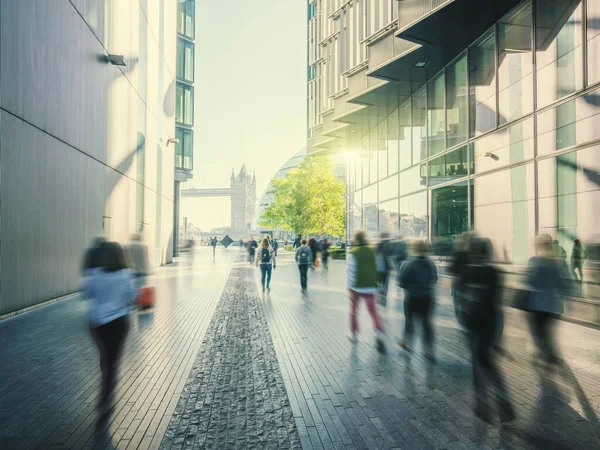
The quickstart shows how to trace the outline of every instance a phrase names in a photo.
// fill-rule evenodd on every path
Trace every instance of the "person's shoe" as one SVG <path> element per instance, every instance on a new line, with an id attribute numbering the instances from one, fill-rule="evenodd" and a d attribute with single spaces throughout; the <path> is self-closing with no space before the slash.
<path id="1" fill-rule="evenodd" d="M 270 286 L 267 286 L 267 290 L 269 294 L 271 291 L 271 290 Z"/>
<path id="2" fill-rule="evenodd" d="M 398 339 L 398 345 L 404 349 L 405 351 L 410 352 L 411 352 L 411 348 L 410 347 L 406 341 L 402 339 Z"/>
<path id="3" fill-rule="evenodd" d="M 385 353 L 386 351 L 385 343 L 381 337 L 377 337 L 376 340 L 376 348 L 379 353 Z"/>
<path id="4" fill-rule="evenodd" d="M 353 344 L 357 344 L 358 342 L 357 334 L 356 333 L 352 333 L 348 335 L 348 340 Z"/>
<path id="5" fill-rule="evenodd" d="M 503 423 L 507 423 L 511 422 L 516 418 L 515 414 L 514 409 L 508 400 L 504 400 L 501 404 L 499 409 L 500 421 Z"/>

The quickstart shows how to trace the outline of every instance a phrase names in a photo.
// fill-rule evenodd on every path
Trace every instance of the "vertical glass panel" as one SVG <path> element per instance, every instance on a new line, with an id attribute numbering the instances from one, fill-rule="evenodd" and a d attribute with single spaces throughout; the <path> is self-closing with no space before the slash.
<path id="1" fill-rule="evenodd" d="M 467 180 L 456 184 L 435 189 L 431 191 L 431 214 L 432 218 L 431 227 L 433 247 L 435 254 L 444 255 L 449 254 L 457 238 L 463 233 L 469 231 L 469 219 L 468 196 L 469 184 Z"/>
<path id="2" fill-rule="evenodd" d="M 399 205 L 399 222 L 400 234 L 406 238 L 411 239 L 422 239 L 424 240 L 428 238 L 428 217 L 427 192 L 420 193 L 400 198 Z"/>
<path id="3" fill-rule="evenodd" d="M 414 95 L 412 99 L 412 121 L 411 125 L 412 129 L 412 154 L 413 152 L 412 164 L 416 164 L 421 161 L 425 160 L 427 157 L 427 136 L 426 132 L 427 122 L 427 92 L 425 87 L 424 87 Z"/>
<path id="4" fill-rule="evenodd" d="M 404 195 L 425 189 L 427 185 L 426 164 L 421 164 L 421 165 L 413 167 L 400 173 L 400 194 Z"/>
<path id="5" fill-rule="evenodd" d="M 398 175 L 394 175 L 379 182 L 379 201 L 384 201 L 393 198 L 398 197 L 399 192 L 398 191 Z"/>
<path id="6" fill-rule="evenodd" d="M 356 157 L 353 158 L 355 166 L 356 188 L 356 189 L 360 189 L 363 185 L 362 176 L 362 167 L 363 161 L 359 154 L 354 156 Z"/>
<path id="7" fill-rule="evenodd" d="M 177 38 L 177 47 L 176 74 L 177 78 L 184 78 L 185 72 L 185 43 L 183 39 Z"/>
<path id="8" fill-rule="evenodd" d="M 377 186 L 375 184 L 363 189 L 363 215 L 364 229 L 373 235 L 374 237 L 378 230 Z"/>
<path id="9" fill-rule="evenodd" d="M 536 7 L 536 56 L 538 108 L 546 106 L 558 99 L 583 88 L 583 62 L 582 31 L 583 14 L 582 1 L 537 0 Z"/>
<path id="10" fill-rule="evenodd" d="M 429 185 L 431 186 L 451 181 L 455 179 L 464 177 L 468 175 L 467 158 L 467 145 L 434 159 L 429 162 Z"/>
<path id="11" fill-rule="evenodd" d="M 394 199 L 384 202 L 380 203 L 379 208 L 379 232 L 383 232 L 386 231 L 395 234 L 398 230 L 399 219 L 398 214 L 398 199 Z"/>
<path id="12" fill-rule="evenodd" d="M 385 116 L 379 120 L 377 132 L 377 141 L 378 171 L 378 176 L 380 180 L 386 178 L 388 174 L 388 166 L 387 143 L 387 116 Z"/>
<path id="13" fill-rule="evenodd" d="M 498 79 L 499 101 L 499 123 L 503 124 L 517 119 L 533 111 L 532 41 L 532 12 L 531 1 L 526 1 L 517 6 L 498 23 Z"/>
<path id="14" fill-rule="evenodd" d="M 387 119 L 387 146 L 388 168 L 388 174 L 394 174 L 398 172 L 399 168 L 399 139 L 398 116 L 398 109 L 396 109 L 391 113 L 390 113 Z"/>
<path id="15" fill-rule="evenodd" d="M 194 0 L 188 0 L 186 3 L 186 30 L 185 34 L 189 37 L 193 39 L 195 36 L 195 4 Z"/>
<path id="16" fill-rule="evenodd" d="M 427 139 L 429 152 L 429 156 L 435 155 L 445 149 L 445 132 L 446 128 L 445 109 L 445 75 L 442 73 L 427 83 L 427 116 L 428 128 Z"/>
<path id="17" fill-rule="evenodd" d="M 187 170 L 193 170 L 193 132 L 185 129 L 184 133 L 185 137 L 184 141 L 183 156 L 183 168 Z"/>
<path id="18" fill-rule="evenodd" d="M 470 93 L 469 100 L 470 136 L 474 137 L 493 129 L 496 127 L 496 79 L 495 46 L 496 42 L 495 29 L 493 28 L 481 38 L 468 50 L 469 54 L 469 73 Z"/>
<path id="19" fill-rule="evenodd" d="M 450 148 L 467 140 L 468 136 L 468 87 L 467 82 L 468 78 L 467 59 L 466 53 L 462 58 L 447 67 L 446 74 L 447 81 L 446 88 L 446 113 L 447 127 L 446 148 Z"/>
<path id="20" fill-rule="evenodd" d="M 369 162 L 370 172 L 370 180 L 371 184 L 377 182 L 378 178 L 378 157 L 380 152 L 374 151 L 370 151 L 369 154 L 370 164 Z"/>
<path id="21" fill-rule="evenodd" d="M 398 112 L 398 129 L 399 151 L 399 169 L 401 170 L 410 167 L 412 164 L 412 148 L 411 144 L 412 140 L 411 117 L 412 114 L 411 103 L 410 99 L 399 107 Z"/>
<path id="22" fill-rule="evenodd" d="M 600 138 L 600 88 L 589 93 L 564 103 L 537 116 L 538 150 L 539 155 L 546 154 L 573 146 L 587 143 Z"/>
<path id="23" fill-rule="evenodd" d="M 176 138 L 179 139 L 179 143 L 175 144 L 175 168 L 183 168 L 183 147 L 184 143 L 183 130 L 179 128 L 176 128 Z"/>
<path id="24" fill-rule="evenodd" d="M 516 167 L 474 179 L 474 191 L 473 195 L 474 213 L 474 228 L 477 233 L 492 240 L 496 260 L 507 263 L 520 264 L 526 264 L 529 257 L 534 256 L 535 222 L 534 195 L 534 178 L 533 163 Z"/>
<path id="25" fill-rule="evenodd" d="M 185 87 L 184 106 L 184 123 L 189 125 L 193 125 L 193 112 L 194 110 L 193 105 L 193 88 L 189 87 Z"/>
<path id="26" fill-rule="evenodd" d="M 370 184 L 370 168 L 369 170 L 370 162 L 369 153 L 367 150 L 365 153 L 364 151 L 364 155 L 362 158 L 362 172 L 363 186 L 366 186 Z"/>
<path id="27" fill-rule="evenodd" d="M 177 122 L 183 122 L 184 112 L 184 89 L 182 85 L 178 84 L 177 83 L 176 90 L 176 112 L 175 116 Z"/>
<path id="28" fill-rule="evenodd" d="M 586 278 L 585 269 L 597 266 L 600 261 L 598 226 L 600 217 L 600 151 L 599 145 L 538 162 L 539 223 L 540 231 L 552 235 L 567 252 L 567 261 L 571 261 L 574 239 L 579 239 L 589 258 L 584 263 L 584 282 Z M 600 274 L 592 270 L 587 277 L 588 281 L 600 282 Z M 585 282 L 582 294 L 586 297 L 592 296 Z"/>
<path id="29" fill-rule="evenodd" d="M 533 141 L 533 117 L 503 129 L 492 133 L 478 140 L 473 143 L 473 161 L 472 172 L 479 173 L 500 168 L 504 166 L 510 165 L 533 158 L 534 154 Z"/>
<path id="30" fill-rule="evenodd" d="M 588 76 L 588 85 L 592 85 L 600 82 L 600 58 L 597 56 L 600 55 L 600 0 L 587 0 L 587 37 L 588 41 L 587 54 Z"/>
<path id="31" fill-rule="evenodd" d="M 194 82 L 194 45 L 190 43 L 186 43 L 185 50 L 185 66 L 184 77 L 187 81 Z"/>

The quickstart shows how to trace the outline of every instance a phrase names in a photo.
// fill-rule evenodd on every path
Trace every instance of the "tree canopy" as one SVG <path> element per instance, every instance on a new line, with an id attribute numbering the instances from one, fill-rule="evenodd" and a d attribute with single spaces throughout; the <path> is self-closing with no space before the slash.
<path id="1" fill-rule="evenodd" d="M 344 235 L 345 225 L 345 184 L 335 176 L 333 163 L 329 157 L 308 157 L 299 167 L 288 172 L 285 177 L 273 180 L 273 189 L 274 201 L 264 211 L 261 226 L 277 228 L 277 227 L 303 234 L 320 233 L 336 236 Z"/>

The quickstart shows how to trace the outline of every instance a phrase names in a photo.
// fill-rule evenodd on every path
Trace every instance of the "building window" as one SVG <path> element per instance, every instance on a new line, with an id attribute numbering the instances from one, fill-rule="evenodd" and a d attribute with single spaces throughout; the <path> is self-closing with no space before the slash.
<path id="1" fill-rule="evenodd" d="M 193 87 L 178 83 L 177 82 L 176 91 L 176 121 L 187 125 L 192 126 L 193 124 Z"/>
<path id="2" fill-rule="evenodd" d="M 177 78 L 190 82 L 194 82 L 194 44 L 178 37 L 177 42 Z"/>
<path id="3" fill-rule="evenodd" d="M 176 128 L 176 136 L 179 140 L 179 144 L 176 144 L 175 153 L 175 167 L 178 169 L 193 170 L 193 131 L 181 128 Z"/>
<path id="4" fill-rule="evenodd" d="M 496 87 L 497 83 L 495 50 L 496 40 L 495 28 L 493 28 L 470 47 L 468 51 L 469 63 L 469 74 L 470 92 L 469 96 L 470 118 L 470 136 L 474 137 L 496 128 Z"/>
<path id="5" fill-rule="evenodd" d="M 434 159 L 429 162 L 429 184 L 430 186 L 447 182 L 459 178 L 466 177 L 468 173 L 467 146 L 465 146 L 445 154 Z"/>
<path id="6" fill-rule="evenodd" d="M 587 33 L 588 45 L 587 49 L 588 77 L 588 85 L 592 85 L 600 82 L 600 58 L 597 56 L 600 55 L 600 0 L 587 0 Z"/>
<path id="7" fill-rule="evenodd" d="M 469 231 L 469 216 L 468 197 L 469 183 L 465 181 L 456 184 L 439 188 L 431 191 L 431 212 L 432 220 L 431 224 L 432 238 L 434 245 L 434 252 L 437 254 L 445 254 L 446 247 L 450 247 L 452 243 L 463 233 Z"/>
<path id="8" fill-rule="evenodd" d="M 308 18 L 309 22 L 315 15 L 316 11 L 316 5 L 313 3 L 308 5 Z"/>
<path id="9" fill-rule="evenodd" d="M 435 155 L 445 149 L 445 136 L 446 126 L 445 103 L 445 75 L 442 73 L 427 83 L 427 106 L 428 124 L 427 143 L 428 141 L 429 156 Z"/>
<path id="10" fill-rule="evenodd" d="M 195 34 L 195 0 L 178 0 L 177 11 L 177 32 L 194 40 Z"/>
<path id="11" fill-rule="evenodd" d="M 310 81 L 314 79 L 315 77 L 315 67 L 313 66 L 308 66 L 308 81 Z"/>
<path id="12" fill-rule="evenodd" d="M 583 85 L 583 57 L 582 34 L 583 10 L 581 1 L 559 2 L 548 0 L 537 0 L 536 7 L 536 56 L 538 108 L 544 107 L 565 96 L 582 89 Z"/>
<path id="13" fill-rule="evenodd" d="M 468 79 L 467 58 L 466 54 L 457 61 L 448 67 L 446 73 L 446 113 L 447 129 L 446 148 L 450 148 L 467 140 L 468 136 Z"/>
<path id="14" fill-rule="evenodd" d="M 533 74 L 532 51 L 532 11 L 531 0 L 517 6 L 498 23 L 498 79 L 499 101 L 499 121 L 500 125 L 516 120 L 533 111 Z"/>

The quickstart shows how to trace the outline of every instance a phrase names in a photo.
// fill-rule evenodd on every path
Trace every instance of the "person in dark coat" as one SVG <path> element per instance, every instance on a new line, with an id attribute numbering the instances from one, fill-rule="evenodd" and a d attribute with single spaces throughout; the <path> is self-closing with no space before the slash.
<path id="1" fill-rule="evenodd" d="M 316 265 L 316 261 L 318 258 L 319 245 L 316 239 L 317 238 L 311 237 L 308 242 L 308 245 L 311 250 L 312 254 L 313 261 L 312 262 L 312 266 L 313 270 Z"/>
<path id="2" fill-rule="evenodd" d="M 323 270 L 328 270 L 328 264 L 330 253 L 331 241 L 329 240 L 324 238 L 321 242 L 320 246 L 321 248 L 321 257 L 323 265 Z"/>
<path id="3" fill-rule="evenodd" d="M 389 281 L 392 268 L 393 250 L 393 245 L 388 232 L 383 232 L 380 236 L 380 241 L 377 245 L 376 255 L 380 262 L 379 266 L 381 270 L 378 274 L 378 280 L 379 288 L 378 290 L 379 304 L 386 307 L 389 287 Z"/>
<path id="4" fill-rule="evenodd" d="M 400 275 L 400 285 L 406 292 L 404 303 L 405 323 L 404 338 L 399 340 L 399 345 L 407 351 L 411 351 L 412 339 L 414 331 L 414 318 L 420 318 L 422 322 L 426 357 L 430 360 L 434 361 L 433 344 L 434 336 L 432 324 L 432 318 L 435 301 L 434 287 L 438 279 L 437 270 L 431 259 L 426 256 L 427 248 L 425 242 L 417 241 L 414 245 L 415 257 L 410 259 L 403 264 Z"/>
<path id="5" fill-rule="evenodd" d="M 502 331 L 502 324 L 503 316 L 500 290 L 501 286 L 501 274 L 490 262 L 494 251 L 490 240 L 477 238 L 469 241 L 469 264 L 465 266 L 462 290 L 466 299 L 463 312 L 464 325 L 469 331 L 470 344 L 472 356 L 473 372 L 473 381 L 476 398 L 475 414 L 483 420 L 490 422 L 490 405 L 487 398 L 486 381 L 490 384 L 495 395 L 501 422 L 510 422 L 516 417 L 506 389 L 503 377 L 496 363 L 495 358 L 494 346 Z"/>
<path id="6" fill-rule="evenodd" d="M 302 245 L 302 235 L 300 234 L 299 233 L 293 244 L 293 250 L 297 250 L 296 249 L 301 247 Z"/>
<path id="7" fill-rule="evenodd" d="M 466 268 L 469 263 L 469 246 L 470 242 L 475 236 L 471 233 L 463 233 L 460 237 L 456 245 L 450 267 L 450 271 L 453 276 L 452 285 L 452 296 L 456 318 L 458 323 L 461 327 L 464 327 L 462 312 L 463 313 L 462 305 L 464 296 L 464 289 L 466 273 Z"/>

